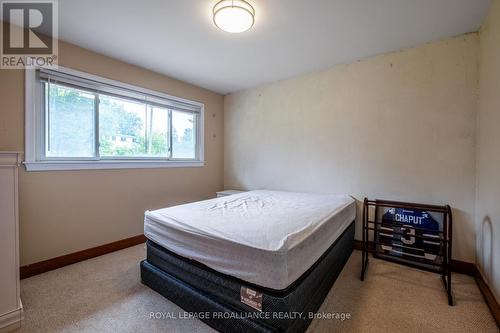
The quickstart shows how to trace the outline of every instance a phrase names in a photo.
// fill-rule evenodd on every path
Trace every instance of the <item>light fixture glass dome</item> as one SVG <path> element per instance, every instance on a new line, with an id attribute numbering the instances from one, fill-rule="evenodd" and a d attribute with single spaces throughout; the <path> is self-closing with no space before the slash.
<path id="1" fill-rule="evenodd" d="M 254 25 L 255 10 L 249 3 L 243 0 L 221 0 L 213 7 L 213 20 L 216 26 L 227 32 L 234 33 L 240 33 L 248 30 Z"/>

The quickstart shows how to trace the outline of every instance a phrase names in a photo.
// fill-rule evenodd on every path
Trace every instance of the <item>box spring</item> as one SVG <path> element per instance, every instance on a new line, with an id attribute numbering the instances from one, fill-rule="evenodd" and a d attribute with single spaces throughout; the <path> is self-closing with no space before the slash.
<path id="1" fill-rule="evenodd" d="M 310 322 L 308 313 L 317 311 L 348 259 L 353 249 L 354 231 L 354 221 L 316 263 L 297 280 L 284 290 L 277 290 L 264 288 L 218 272 L 199 263 L 177 255 L 150 241 L 147 242 L 147 259 L 141 263 L 141 277 L 143 282 L 154 290 L 171 300 L 189 312 L 228 312 L 243 315 L 236 319 L 225 319 L 214 316 L 204 319 L 207 324 L 223 332 L 304 332 Z M 258 311 L 241 302 L 240 292 L 242 287 L 249 288 L 262 294 L 262 313 L 270 313 L 266 315 L 260 314 L 257 318 L 247 319 L 244 314 L 259 314 Z M 303 312 L 302 318 L 293 318 L 292 313 Z"/>

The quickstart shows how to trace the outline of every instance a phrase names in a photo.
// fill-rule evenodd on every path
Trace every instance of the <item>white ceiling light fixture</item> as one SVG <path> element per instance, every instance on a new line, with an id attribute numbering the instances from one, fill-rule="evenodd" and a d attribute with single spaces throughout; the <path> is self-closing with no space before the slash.
<path id="1" fill-rule="evenodd" d="M 240 33 L 248 30 L 253 26 L 255 18 L 255 10 L 246 0 L 221 0 L 213 7 L 213 20 L 216 26 L 222 30 L 231 33 Z"/>

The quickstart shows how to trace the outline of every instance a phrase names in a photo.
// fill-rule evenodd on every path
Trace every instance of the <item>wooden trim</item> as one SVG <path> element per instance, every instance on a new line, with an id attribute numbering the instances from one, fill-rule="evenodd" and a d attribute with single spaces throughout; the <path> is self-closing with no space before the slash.
<path id="1" fill-rule="evenodd" d="M 452 260 L 451 263 L 451 270 L 456 273 L 464 274 L 475 277 L 478 275 L 478 271 L 475 264 L 467 262 L 456 260 Z M 356 240 L 354 240 L 354 249 L 362 251 L 362 241 Z M 373 248 L 373 243 L 369 241 L 369 248 Z"/>
<path id="2" fill-rule="evenodd" d="M 144 243 L 147 238 L 143 235 L 140 235 L 121 240 L 95 247 L 61 256 L 36 263 L 20 267 L 20 278 L 22 279 L 56 269 L 82 261 L 133 246 Z"/>
<path id="3" fill-rule="evenodd" d="M 467 275 L 471 276 L 476 277 L 478 273 L 478 271 L 475 264 L 467 262 L 452 259 L 451 262 L 451 269 L 453 272 Z"/>
<path id="4" fill-rule="evenodd" d="M 357 250 L 361 251 L 363 248 L 363 242 L 359 240 L 354 240 L 354 249 Z"/>
<path id="5" fill-rule="evenodd" d="M 487 284 L 484 280 L 481 274 L 478 272 L 475 279 L 478 286 L 497 324 L 500 328 L 500 306 L 491 290 Z"/>

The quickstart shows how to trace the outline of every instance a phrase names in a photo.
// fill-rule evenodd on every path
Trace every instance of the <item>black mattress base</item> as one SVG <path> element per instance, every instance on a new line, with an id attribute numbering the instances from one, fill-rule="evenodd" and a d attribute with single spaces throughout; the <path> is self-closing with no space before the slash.
<path id="1" fill-rule="evenodd" d="M 242 316 L 231 308 L 214 300 L 210 297 L 195 289 L 185 283 L 162 271 L 145 260 L 141 262 L 141 274 L 142 282 L 157 292 L 174 302 L 185 310 L 194 313 L 203 313 L 210 312 L 212 315 L 201 320 L 213 328 L 221 332 L 277 332 L 271 328 Z M 241 318 L 236 318 L 239 314 Z M 219 317 L 224 317 L 224 319 L 218 318 Z"/>
<path id="2" fill-rule="evenodd" d="M 213 328 L 221 332 L 246 333 L 244 332 L 260 333 L 281 332 L 292 333 L 304 332 L 307 328 L 312 320 L 308 313 L 317 311 L 325 298 L 315 297 L 308 308 L 310 311 L 305 311 L 303 317 L 298 319 L 285 331 L 264 324 L 256 321 L 248 317 L 248 313 L 235 310 L 228 306 L 220 303 L 183 282 L 162 271 L 145 260 L 141 262 L 141 275 L 143 283 L 147 285 L 152 289 L 171 300 L 184 309 L 192 313 L 209 313 L 209 315 L 202 318 L 201 320 Z"/>
<path id="3" fill-rule="evenodd" d="M 353 222 L 316 263 L 294 283 L 285 290 L 274 290 L 260 287 L 215 271 L 201 264 L 179 256 L 148 240 L 148 250 L 147 259 L 141 263 L 141 276 L 144 283 L 167 298 L 171 300 L 189 312 L 201 312 L 214 314 L 206 318 L 201 318 L 204 322 L 218 330 L 224 332 L 304 332 L 310 323 L 309 314 L 316 312 L 322 303 L 352 252 L 354 235 L 354 224 Z M 262 314 L 242 303 L 240 299 L 240 287 L 248 287 L 263 294 L 263 313 L 268 313 L 266 317 L 255 317 L 255 314 Z M 290 314 L 296 312 L 304 313 L 301 318 L 281 318 L 279 314 Z M 221 313 L 229 314 L 221 317 Z"/>

